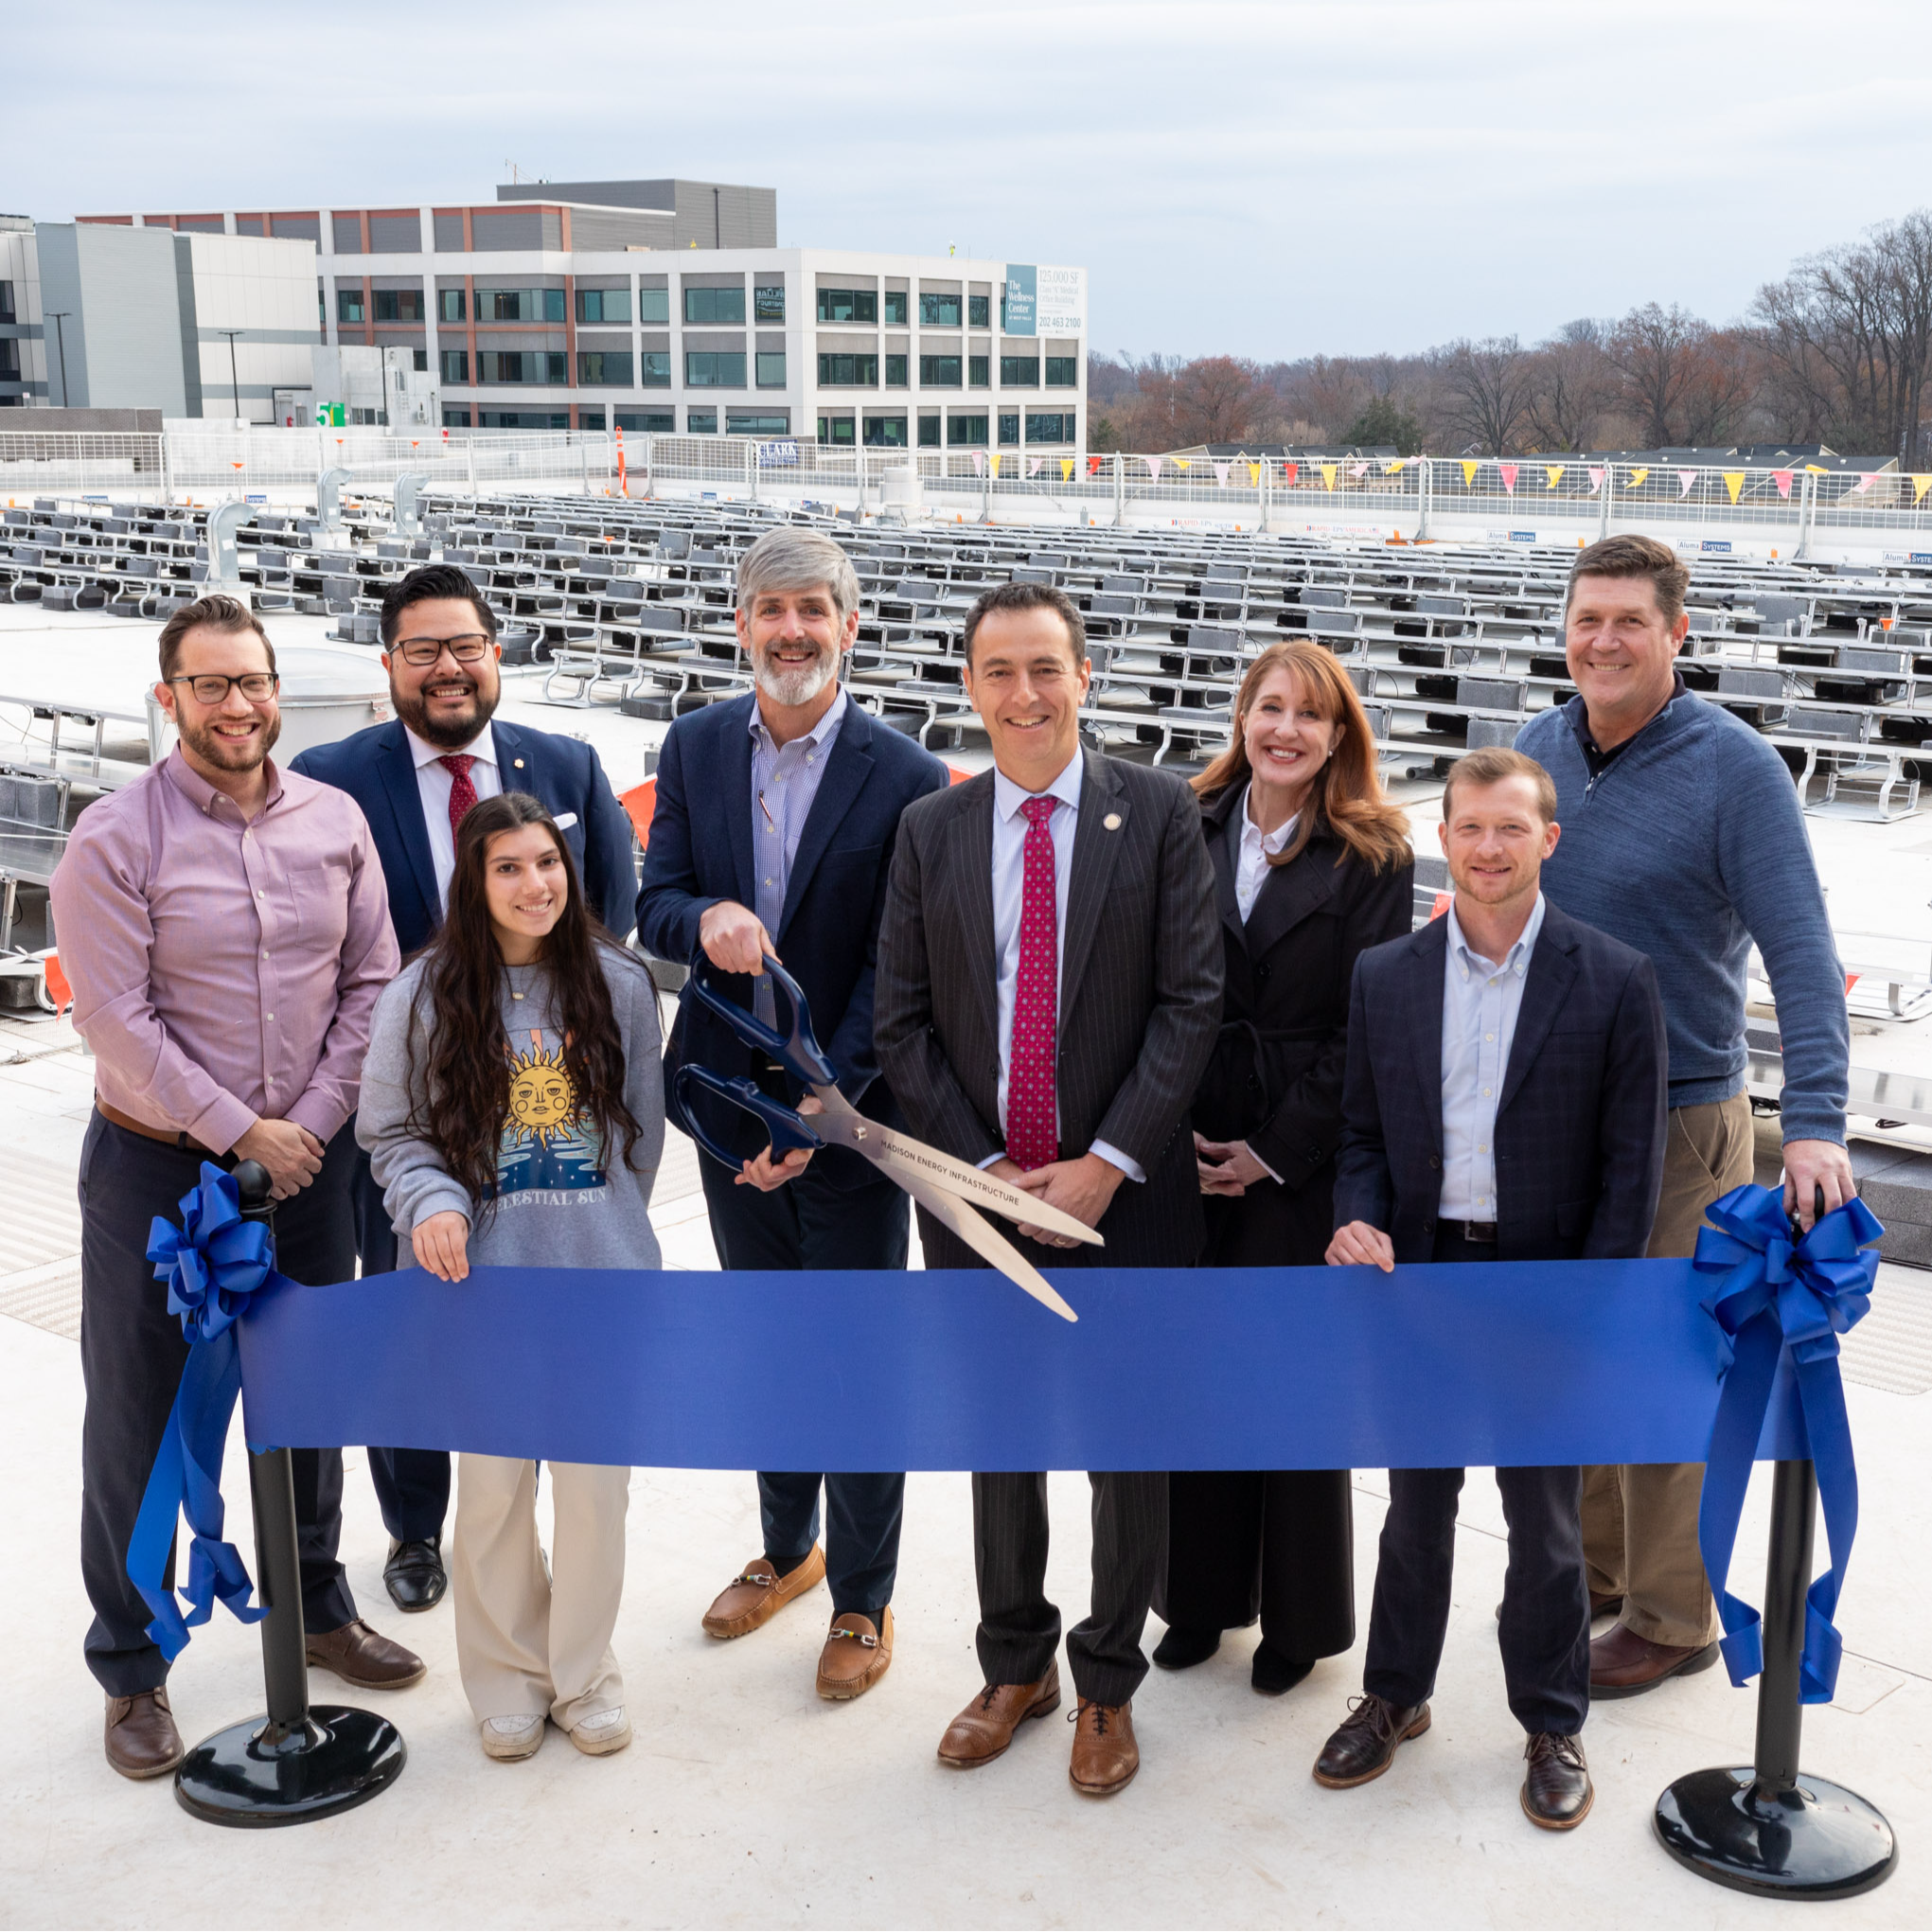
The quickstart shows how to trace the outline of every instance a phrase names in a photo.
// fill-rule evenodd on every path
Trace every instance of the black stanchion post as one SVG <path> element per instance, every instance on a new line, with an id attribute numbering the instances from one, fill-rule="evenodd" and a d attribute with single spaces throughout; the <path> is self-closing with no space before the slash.
<path id="1" fill-rule="evenodd" d="M 216 1732 L 188 1753 L 176 1773 L 176 1797 L 185 1809 L 206 1821 L 239 1827 L 271 1827 L 328 1817 L 367 1801 L 399 1777 L 407 1755 L 402 1739 L 387 1719 L 358 1708 L 310 1707 L 292 1450 L 279 1446 L 250 1455 L 250 1488 L 256 1533 L 257 1590 L 268 1613 L 260 1622 L 267 1713 Z M 235 1169 L 243 1217 L 275 1226 L 270 1175 L 252 1161 Z"/>

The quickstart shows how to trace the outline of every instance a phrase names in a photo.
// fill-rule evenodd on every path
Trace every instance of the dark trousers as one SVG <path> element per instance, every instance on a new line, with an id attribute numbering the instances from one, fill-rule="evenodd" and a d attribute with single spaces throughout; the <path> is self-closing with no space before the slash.
<path id="1" fill-rule="evenodd" d="M 700 1162 L 711 1227 L 721 1267 L 736 1271 L 905 1269 L 909 1250 L 909 1198 L 890 1181 L 847 1191 L 834 1188 L 809 1166 L 800 1178 L 768 1194 L 736 1182 L 733 1174 L 707 1155 Z M 877 1622 L 894 1593 L 906 1480 L 902 1473 L 760 1472 L 757 1477 L 765 1557 L 782 1572 L 804 1561 L 820 1536 L 820 1491 L 824 1489 L 827 1579 L 834 1616 L 863 1615 Z"/>
<path id="2" fill-rule="evenodd" d="M 452 1458 L 447 1451 L 371 1446 L 367 1450 L 371 1479 L 387 1532 L 398 1543 L 437 1538 L 443 1530 L 452 1486 Z M 398 1264 L 398 1246 L 381 1190 L 374 1181 L 368 1153 L 355 1145 L 352 1188 L 356 1245 L 363 1275 L 393 1271 Z M 353 1141 L 354 1117 L 346 1129 Z"/>
<path id="3" fill-rule="evenodd" d="M 146 1485 L 178 1388 L 188 1347 L 146 1254 L 151 1220 L 157 1214 L 178 1221 L 180 1197 L 198 1183 L 202 1157 L 114 1126 L 96 1112 L 83 1143 L 78 1184 L 82 1224 L 82 1319 L 80 1343 L 85 1396 L 82 1445 L 81 1557 L 84 1583 L 95 1613 L 84 1645 L 87 1665 L 110 1696 L 133 1695 L 165 1684 L 169 1664 L 145 1632 L 151 1614 L 126 1573 L 126 1553 Z M 306 1190 L 277 1206 L 276 1266 L 294 1281 L 325 1285 L 353 1277 L 355 1254 L 349 1198 L 355 1143 L 346 1128 L 329 1143 L 322 1171 Z M 358 1613 L 338 1556 L 343 1467 L 340 1450 L 295 1449 L 292 1462 L 305 1622 L 310 1633 L 327 1633 L 353 1621 Z M 248 1537 L 230 1514 L 230 1539 L 245 1550 Z"/>
<path id="4" fill-rule="evenodd" d="M 1510 1708 L 1527 1732 L 1574 1735 L 1582 1729 L 1588 1709 L 1590 1621 L 1581 1530 L 1581 1470 L 1574 1467 L 1514 1467 L 1496 1470 L 1508 1529 L 1509 1555 L 1498 1636 Z M 1363 1682 L 1366 1691 L 1402 1708 L 1423 1703 L 1432 1693 L 1449 1617 L 1456 1517 L 1463 1469 L 1391 1470 L 1391 1502 L 1382 1532 Z M 1433 1258 L 1436 1262 L 1495 1261 L 1495 1247 L 1440 1236 Z"/>

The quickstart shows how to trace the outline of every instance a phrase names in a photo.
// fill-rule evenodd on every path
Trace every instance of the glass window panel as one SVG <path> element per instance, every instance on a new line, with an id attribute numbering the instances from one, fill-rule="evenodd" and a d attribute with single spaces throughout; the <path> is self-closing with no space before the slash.
<path id="1" fill-rule="evenodd" d="M 686 416 L 687 433 L 693 434 L 716 434 L 718 431 L 718 413 L 716 409 L 687 409 Z"/>
<path id="2" fill-rule="evenodd" d="M 818 382 L 824 386 L 877 386 L 877 357 L 874 355 L 822 354 L 818 358 Z"/>
<path id="3" fill-rule="evenodd" d="M 1001 360 L 1001 383 L 1002 387 L 1039 387 L 1040 366 L 1038 357 L 1002 356 Z"/>
<path id="4" fill-rule="evenodd" d="M 989 328 L 989 297 L 984 295 L 973 295 L 968 297 L 968 326 L 975 328 Z"/>
<path id="5" fill-rule="evenodd" d="M 1017 446 L 1019 442 L 1020 418 L 1018 413 L 1001 413 L 999 417 L 999 441 L 1001 446 Z"/>
<path id="6" fill-rule="evenodd" d="M 685 352 L 685 386 L 719 386 L 740 388 L 746 386 L 746 356 L 740 352 Z"/>
<path id="7" fill-rule="evenodd" d="M 884 382 L 887 387 L 909 387 L 909 357 L 903 354 L 888 355 L 884 358 Z"/>
<path id="8" fill-rule="evenodd" d="M 988 419 L 985 415 L 962 416 L 956 415 L 947 417 L 947 439 L 949 446 L 960 447 L 984 447 L 987 444 Z"/>
<path id="9" fill-rule="evenodd" d="M 445 349 L 440 352 L 440 377 L 445 383 L 467 384 L 469 381 L 469 351 L 462 349 Z"/>
<path id="10" fill-rule="evenodd" d="M 543 315 L 547 322 L 563 323 L 566 319 L 566 297 L 563 289 L 547 289 L 542 291 Z"/>
<path id="11" fill-rule="evenodd" d="M 781 285 L 760 285 L 753 291 L 753 319 L 759 324 L 782 323 L 786 320 L 785 288 Z"/>
<path id="12" fill-rule="evenodd" d="M 787 357 L 784 351 L 762 351 L 755 354 L 755 379 L 758 386 L 783 388 L 787 381 Z"/>
<path id="13" fill-rule="evenodd" d="M 470 428 L 471 424 L 471 412 L 468 407 L 458 408 L 446 407 L 443 412 L 443 426 L 447 428 Z"/>
<path id="14" fill-rule="evenodd" d="M 569 382 L 568 357 L 565 351 L 542 351 L 545 369 L 543 380 L 550 384 L 565 384 Z"/>
<path id="15" fill-rule="evenodd" d="M 922 327 L 936 328 L 956 328 L 960 326 L 960 297 L 956 294 L 921 293 L 920 298 L 920 322 Z"/>
<path id="16" fill-rule="evenodd" d="M 849 448 L 855 445 L 855 422 L 851 417 L 818 417 L 818 439 L 821 444 Z"/>
<path id="17" fill-rule="evenodd" d="M 427 348 L 415 348 L 413 352 L 413 368 L 416 372 L 426 373 L 429 365 Z"/>
<path id="18" fill-rule="evenodd" d="M 642 288 L 638 294 L 638 319 L 641 324 L 666 325 L 669 320 L 669 292 L 667 289 Z"/>
<path id="19" fill-rule="evenodd" d="M 938 448 L 941 444 L 942 430 L 941 419 L 938 416 L 922 416 L 918 422 L 918 445 L 922 448 Z"/>
<path id="20" fill-rule="evenodd" d="M 907 447 L 908 419 L 904 416 L 865 417 L 863 424 L 863 446 L 869 448 L 883 448 L 901 449 Z"/>
<path id="21" fill-rule="evenodd" d="M 1028 443 L 1071 444 L 1075 440 L 1076 413 L 1028 413 L 1026 417 L 1026 439 Z"/>
<path id="22" fill-rule="evenodd" d="M 438 310 L 440 320 L 447 322 L 463 322 L 466 318 L 465 291 L 458 289 L 438 291 Z"/>
<path id="23" fill-rule="evenodd" d="M 765 436 L 789 434 L 789 418 L 787 413 L 764 414 L 727 411 L 726 433 L 735 435 Z"/>
<path id="24" fill-rule="evenodd" d="M 921 387 L 962 387 L 962 360 L 958 355 L 943 356 L 923 356 L 919 357 Z"/>
<path id="25" fill-rule="evenodd" d="M 642 351 L 640 379 L 641 386 L 670 386 L 672 378 L 670 351 Z"/>
<path id="26" fill-rule="evenodd" d="M 968 386 L 984 388 L 990 386 L 990 359 L 985 356 L 968 357 Z"/>
<path id="27" fill-rule="evenodd" d="M 887 326 L 905 327 L 908 322 L 909 293 L 905 291 L 887 291 L 884 296 L 884 320 Z"/>
<path id="28" fill-rule="evenodd" d="M 630 385 L 632 358 L 629 351 L 578 351 L 578 382 L 588 385 Z"/>
<path id="29" fill-rule="evenodd" d="M 619 411 L 615 412 L 615 427 L 623 431 L 665 434 L 673 433 L 675 426 L 674 413 L 670 411 Z"/>
<path id="30" fill-rule="evenodd" d="M 337 316 L 339 323 L 362 324 L 365 318 L 363 296 L 361 291 L 338 290 Z"/>
<path id="31" fill-rule="evenodd" d="M 744 289 L 740 286 L 724 288 L 685 288 L 684 292 L 684 318 L 687 324 L 742 324 L 745 320 Z"/>
<path id="32" fill-rule="evenodd" d="M 1074 388 L 1078 386 L 1078 365 L 1076 357 L 1045 357 L 1045 386 Z"/>
<path id="33" fill-rule="evenodd" d="M 577 318 L 580 323 L 596 324 L 629 323 L 630 319 L 630 298 L 629 290 L 578 290 L 577 294 Z"/>

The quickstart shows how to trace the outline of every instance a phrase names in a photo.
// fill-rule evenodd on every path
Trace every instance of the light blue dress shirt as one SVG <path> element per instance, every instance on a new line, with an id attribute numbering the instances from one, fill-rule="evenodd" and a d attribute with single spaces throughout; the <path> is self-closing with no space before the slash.
<path id="1" fill-rule="evenodd" d="M 847 694 L 841 686 L 827 711 L 811 731 L 780 746 L 774 742 L 754 700 L 749 726 L 753 745 L 751 776 L 751 803 L 754 872 L 754 912 L 775 944 L 787 895 L 789 875 L 806 824 L 848 705 Z M 768 1024 L 774 1024 L 775 1004 L 770 978 L 761 974 L 753 981 L 754 1013 Z"/>
<path id="2" fill-rule="evenodd" d="M 1495 1126 L 1528 968 L 1545 916 L 1545 901 L 1540 892 L 1525 929 L 1502 963 L 1492 962 L 1470 948 L 1452 903 L 1446 913 L 1447 930 L 1441 1058 L 1443 1150 L 1443 1179 L 1439 1214 L 1444 1220 L 1497 1221 Z"/>

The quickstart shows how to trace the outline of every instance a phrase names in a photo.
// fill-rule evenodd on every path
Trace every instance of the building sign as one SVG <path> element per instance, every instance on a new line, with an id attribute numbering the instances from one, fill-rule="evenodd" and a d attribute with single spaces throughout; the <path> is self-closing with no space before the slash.
<path id="1" fill-rule="evenodd" d="M 1002 332 L 1009 335 L 1030 337 L 1036 334 L 1037 278 L 1038 271 L 1032 265 L 1007 264 L 1001 304 L 1001 325 Z"/>
<path id="2" fill-rule="evenodd" d="M 1732 544 L 1729 540 L 1702 540 L 1701 550 L 1703 554 L 1731 554 Z"/>
<path id="3" fill-rule="evenodd" d="M 1043 336 L 1077 336 L 1085 334 L 1085 271 L 1078 268 L 1041 266 L 1037 271 L 1037 331 Z"/>
<path id="4" fill-rule="evenodd" d="M 760 467 L 796 467 L 799 462 L 797 442 L 787 440 L 761 441 L 757 447 L 757 459 Z"/>

